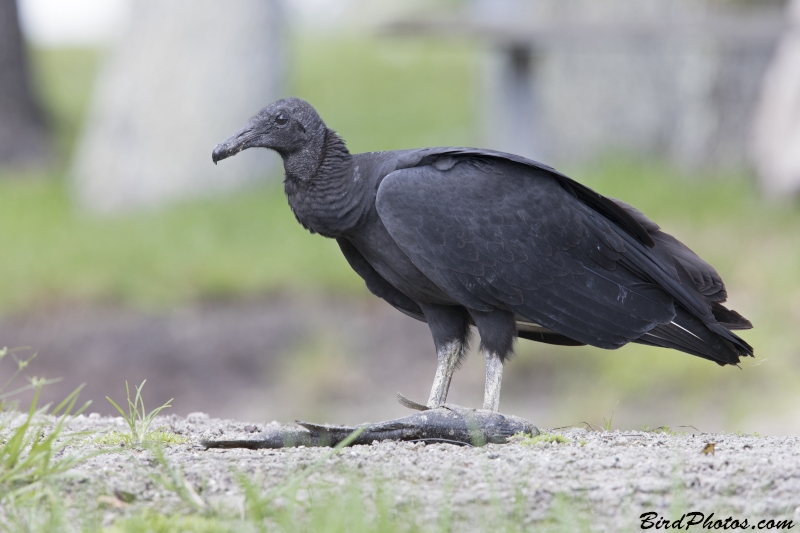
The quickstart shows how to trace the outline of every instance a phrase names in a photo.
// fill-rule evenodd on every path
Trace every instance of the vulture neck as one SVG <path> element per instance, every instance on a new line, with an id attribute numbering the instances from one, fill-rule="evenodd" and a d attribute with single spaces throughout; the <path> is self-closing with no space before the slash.
<path id="1" fill-rule="evenodd" d="M 363 181 L 353 176 L 353 158 L 340 137 L 332 130 L 324 127 L 324 133 L 303 150 L 284 156 L 284 166 L 286 173 L 284 187 L 291 208 L 299 223 L 312 233 L 318 233 L 324 236 L 336 238 L 357 226 L 364 212 L 362 201 L 365 189 Z"/>

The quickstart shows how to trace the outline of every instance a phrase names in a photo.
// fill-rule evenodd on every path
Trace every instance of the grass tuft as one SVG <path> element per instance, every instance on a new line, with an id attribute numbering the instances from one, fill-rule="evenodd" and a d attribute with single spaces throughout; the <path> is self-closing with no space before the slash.
<path id="1" fill-rule="evenodd" d="M 214 508 L 206 501 L 186 478 L 181 467 L 172 467 L 166 459 L 162 445 L 156 444 L 149 447 L 155 456 L 157 463 L 162 468 L 160 473 L 151 477 L 152 479 L 166 490 L 177 495 L 184 504 L 195 513 L 200 513 L 205 516 L 214 516 Z"/>
<path id="2" fill-rule="evenodd" d="M 132 401 L 128 382 L 126 381 L 126 389 L 128 409 L 127 414 L 114 400 L 107 396 L 107 400 L 118 410 L 128 425 L 130 429 L 128 436 L 128 443 L 136 445 L 144 443 L 148 441 L 159 441 L 149 429 L 155 417 L 163 410 L 170 407 L 174 397 L 161 406 L 147 413 L 141 392 L 146 380 L 144 380 L 136 389 L 136 394 Z"/>
<path id="3" fill-rule="evenodd" d="M 67 449 L 78 444 L 87 433 L 65 434 L 64 430 L 71 417 L 79 414 L 89 406 L 90 402 L 76 408 L 81 387 L 76 389 L 51 410 L 49 405 L 38 407 L 41 389 L 54 380 L 30 377 L 28 385 L 6 391 L 35 354 L 27 359 L 19 359 L 12 354 L 16 351 L 3 348 L 0 352 L 0 365 L 10 353 L 17 367 L 10 380 L 0 386 L 0 531 L 63 531 L 56 524 L 61 523 L 63 515 L 63 503 L 52 486 L 75 466 L 98 454 L 85 452 L 72 455 Z M 25 413 L 17 411 L 17 403 L 8 401 L 11 396 L 30 389 L 34 391 L 30 406 Z"/>
<path id="4" fill-rule="evenodd" d="M 188 437 L 174 433 L 165 429 L 159 429 L 148 432 L 145 436 L 144 441 L 138 444 L 187 444 L 190 440 Z M 130 432 L 111 431 L 97 436 L 92 440 L 93 444 L 100 446 L 132 446 L 137 444 L 133 439 Z"/>
<path id="5" fill-rule="evenodd" d="M 619 402 L 617 402 L 612 410 L 612 412 L 608 420 L 605 419 L 605 416 L 603 419 L 604 423 L 603 427 L 606 432 L 610 432 L 611 430 L 614 414 Z"/>
<path id="6" fill-rule="evenodd" d="M 533 446 L 549 444 L 566 444 L 572 442 L 571 439 L 558 434 L 550 433 L 544 433 L 534 436 L 532 436 L 522 433 L 512 436 L 513 441 L 517 442 L 522 445 L 529 446 Z"/>

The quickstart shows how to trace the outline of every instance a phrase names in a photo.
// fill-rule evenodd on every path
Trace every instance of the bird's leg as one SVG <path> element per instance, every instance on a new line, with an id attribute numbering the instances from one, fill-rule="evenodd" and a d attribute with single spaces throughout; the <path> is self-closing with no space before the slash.
<path id="1" fill-rule="evenodd" d="M 499 408 L 499 400 L 504 360 L 512 353 L 514 339 L 517 331 L 515 317 L 512 312 L 494 308 L 491 312 L 485 312 L 474 310 L 469 310 L 481 337 L 481 349 L 486 359 L 486 373 L 484 403 L 483 408 L 490 411 L 497 412 Z"/>
<path id="2" fill-rule="evenodd" d="M 430 408 L 437 408 L 445 403 L 453 374 L 462 355 L 464 347 L 460 341 L 453 341 L 446 344 L 437 351 L 438 364 L 427 406 Z"/>
<path id="3" fill-rule="evenodd" d="M 437 354 L 437 368 L 429 399 L 426 405 L 430 408 L 437 408 L 444 404 L 446 400 L 452 376 L 460 361 L 464 357 L 469 341 L 469 315 L 464 307 L 433 304 L 419 303 L 432 334 Z"/>
<path id="4" fill-rule="evenodd" d="M 489 410 L 495 412 L 499 411 L 499 405 L 503 366 L 502 360 L 498 354 L 488 350 L 484 350 L 484 354 L 486 359 L 486 374 L 484 400 L 483 409 Z"/>

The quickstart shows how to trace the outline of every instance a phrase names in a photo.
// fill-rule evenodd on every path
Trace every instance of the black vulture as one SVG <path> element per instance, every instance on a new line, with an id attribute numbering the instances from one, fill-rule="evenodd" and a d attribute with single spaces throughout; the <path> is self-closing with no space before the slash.
<path id="1" fill-rule="evenodd" d="M 620 201 L 603 196 L 545 165 L 516 155 L 483 149 L 445 147 L 351 154 L 338 134 L 327 127 L 309 102 L 286 97 L 261 110 L 241 130 L 213 150 L 214 163 L 252 147 L 270 148 L 281 155 L 285 170 L 284 190 L 297 221 L 311 232 L 336 239 L 348 263 L 364 279 L 369 290 L 405 314 L 429 324 L 439 361 L 427 407 L 443 406 L 455 367 L 464 358 L 473 324 L 477 328 L 486 362 L 484 409 L 498 411 L 503 366 L 517 337 L 551 344 L 616 349 L 630 342 L 675 349 L 725 365 L 737 364 L 741 356 L 753 355 L 753 348 L 730 330 L 752 328 L 748 320 L 722 305 L 728 294 L 716 270 L 636 209 Z"/>

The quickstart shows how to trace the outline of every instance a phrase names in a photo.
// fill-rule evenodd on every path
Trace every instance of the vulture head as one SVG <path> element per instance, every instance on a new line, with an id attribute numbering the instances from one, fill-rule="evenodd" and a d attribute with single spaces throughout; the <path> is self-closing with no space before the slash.
<path id="1" fill-rule="evenodd" d="M 285 98 L 275 102 L 264 108 L 251 118 L 245 126 L 232 136 L 215 147 L 212 154 L 212 159 L 214 163 L 232 156 L 246 149 L 256 147 L 268 148 L 276 151 L 285 159 L 300 152 L 314 144 L 314 140 L 324 136 L 325 125 L 313 107 L 304 100 L 297 98 Z"/>

